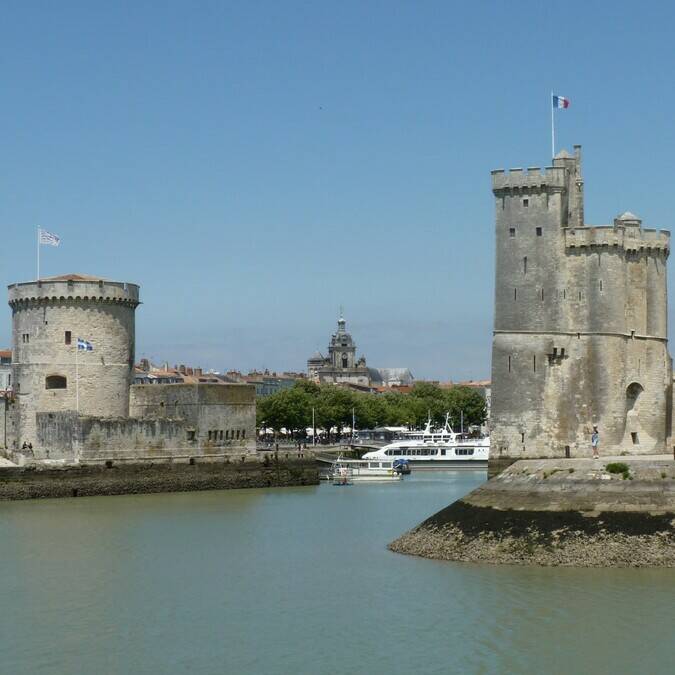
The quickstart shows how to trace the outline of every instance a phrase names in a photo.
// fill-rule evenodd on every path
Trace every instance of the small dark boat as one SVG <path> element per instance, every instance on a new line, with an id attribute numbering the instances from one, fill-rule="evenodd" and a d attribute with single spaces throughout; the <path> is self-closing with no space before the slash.
<path id="1" fill-rule="evenodd" d="M 409 461 L 406 459 L 396 459 L 393 463 L 393 470 L 399 474 L 406 475 L 411 473 L 411 469 Z"/>

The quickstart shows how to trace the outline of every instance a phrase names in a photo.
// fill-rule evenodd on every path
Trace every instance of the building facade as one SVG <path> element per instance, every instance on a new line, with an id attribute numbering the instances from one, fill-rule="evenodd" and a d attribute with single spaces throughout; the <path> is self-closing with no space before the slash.
<path id="1" fill-rule="evenodd" d="M 310 380 L 323 384 L 342 384 L 349 385 L 366 390 L 377 387 L 393 387 L 408 386 L 414 384 L 414 377 L 408 368 L 375 368 L 367 367 L 365 356 L 360 356 L 357 360 L 356 351 L 356 345 L 350 333 L 346 332 L 346 320 L 340 315 L 337 333 L 332 334 L 328 349 L 328 356 L 324 357 L 321 353 L 317 352 L 307 360 L 307 375 Z"/>
<path id="2" fill-rule="evenodd" d="M 554 158 L 552 167 L 492 171 L 492 185 L 496 210 L 496 250 L 495 313 L 492 358 L 491 458 L 590 456 L 590 435 L 597 424 L 603 453 L 665 453 L 671 426 L 672 367 L 667 348 L 667 261 L 670 243 L 669 231 L 643 228 L 640 219 L 629 212 L 617 217 L 612 225 L 590 226 L 584 222 L 584 185 L 581 169 L 581 147 L 576 145 L 573 157 L 564 151 Z"/>
<path id="3" fill-rule="evenodd" d="M 350 333 L 346 332 L 346 321 L 341 315 L 338 321 L 338 331 L 332 334 L 328 349 L 328 357 L 323 357 L 319 352 L 308 359 L 307 366 L 308 378 L 323 384 L 330 383 L 336 384 L 345 383 L 366 386 L 371 386 L 371 371 L 367 368 L 365 357 L 356 358 L 356 345 Z"/>

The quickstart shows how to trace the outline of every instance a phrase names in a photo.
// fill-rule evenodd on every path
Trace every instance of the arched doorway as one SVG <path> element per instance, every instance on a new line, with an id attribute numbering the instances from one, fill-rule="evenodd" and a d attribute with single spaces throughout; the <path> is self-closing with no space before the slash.
<path id="1" fill-rule="evenodd" d="M 629 384 L 626 390 L 626 406 L 627 412 L 635 409 L 637 405 L 639 399 L 644 389 L 639 383 L 635 382 Z"/>
<path id="2" fill-rule="evenodd" d="M 639 417 L 640 407 L 639 402 L 644 389 L 642 385 L 637 382 L 632 382 L 626 389 L 626 417 L 627 431 L 630 436 L 630 445 L 635 446 L 640 445 L 640 421 Z"/>

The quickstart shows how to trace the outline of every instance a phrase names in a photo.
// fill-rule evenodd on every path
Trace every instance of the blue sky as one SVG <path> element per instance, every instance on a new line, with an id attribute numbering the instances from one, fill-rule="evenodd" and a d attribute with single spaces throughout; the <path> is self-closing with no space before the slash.
<path id="1" fill-rule="evenodd" d="M 489 377 L 493 290 L 493 209 L 489 173 L 492 168 L 550 164 L 549 90 L 572 99 L 571 108 L 558 114 L 558 146 L 584 145 L 587 222 L 599 224 L 630 208 L 650 227 L 671 229 L 675 98 L 672 37 L 675 10 L 666 3 L 616 3 L 435 2 L 136 2 L 4 2 L 0 30 L 0 223 L 3 232 L 2 283 L 35 278 L 35 229 L 37 224 L 62 236 L 60 249 L 43 248 L 42 275 L 81 271 L 140 284 L 143 302 L 137 313 L 138 356 L 215 368 L 303 369 L 308 355 L 326 346 L 341 304 L 359 349 L 373 366 L 409 366 L 418 378 L 460 379 Z M 0 324 L 0 343 L 10 344 L 9 308 Z"/>

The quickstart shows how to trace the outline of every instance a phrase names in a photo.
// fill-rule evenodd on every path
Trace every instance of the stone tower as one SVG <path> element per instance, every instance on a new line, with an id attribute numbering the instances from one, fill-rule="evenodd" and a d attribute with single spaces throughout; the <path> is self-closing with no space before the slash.
<path id="1" fill-rule="evenodd" d="M 338 331 L 331 336 L 331 342 L 329 346 L 329 356 L 330 362 L 333 368 L 344 369 L 356 367 L 356 346 L 350 334 L 346 332 L 346 322 L 342 315 L 341 315 L 338 321 Z"/>
<path id="2" fill-rule="evenodd" d="M 669 252 L 670 232 L 643 228 L 640 219 L 628 212 L 615 219 L 613 225 L 591 226 L 584 223 L 584 187 L 581 170 L 581 147 L 575 146 L 574 157 L 563 151 L 554 158 L 552 167 L 492 171 L 492 185 L 496 208 L 496 254 L 495 313 L 492 361 L 491 461 L 501 458 L 590 456 L 590 436 L 594 424 L 599 428 L 602 453 L 664 453 L 670 432 L 671 362 L 667 349 L 667 300 L 666 263 Z"/>
<path id="3" fill-rule="evenodd" d="M 94 276 L 67 275 L 9 285 L 9 304 L 12 309 L 13 329 L 13 366 L 16 400 L 15 424 L 16 428 L 15 446 L 19 446 L 25 441 L 33 444 L 36 457 L 43 457 L 43 449 L 36 447 L 36 413 L 79 409 L 80 414 L 102 417 L 127 417 L 129 412 L 129 389 L 133 372 L 135 337 L 135 310 L 139 303 L 139 289 L 138 285 L 107 281 Z M 77 351 L 78 337 L 93 345 L 93 351 Z"/>

